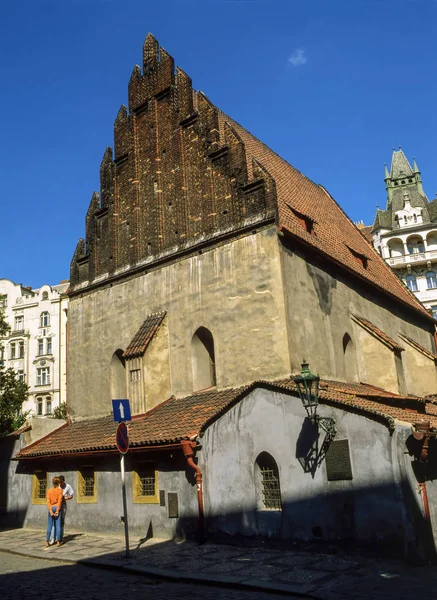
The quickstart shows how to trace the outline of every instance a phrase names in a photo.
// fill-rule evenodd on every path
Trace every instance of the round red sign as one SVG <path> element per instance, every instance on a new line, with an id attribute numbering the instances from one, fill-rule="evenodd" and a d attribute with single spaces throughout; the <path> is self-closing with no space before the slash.
<path id="1" fill-rule="evenodd" d="M 124 454 L 128 451 L 129 445 L 128 429 L 125 423 L 121 422 L 117 427 L 116 436 L 116 440 L 117 446 L 120 452 Z"/>

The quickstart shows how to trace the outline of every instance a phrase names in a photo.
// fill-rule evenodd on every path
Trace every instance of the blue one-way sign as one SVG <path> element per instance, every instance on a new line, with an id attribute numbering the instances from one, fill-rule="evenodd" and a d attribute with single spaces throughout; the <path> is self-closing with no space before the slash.
<path id="1" fill-rule="evenodd" d="M 129 400 L 127 399 L 113 399 L 112 401 L 114 422 L 131 421 L 131 414 Z"/>

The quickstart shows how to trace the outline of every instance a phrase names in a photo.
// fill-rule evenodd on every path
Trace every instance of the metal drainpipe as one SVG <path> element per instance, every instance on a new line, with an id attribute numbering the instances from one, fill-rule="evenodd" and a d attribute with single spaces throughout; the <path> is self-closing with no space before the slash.
<path id="1" fill-rule="evenodd" d="M 429 438 L 430 422 L 419 422 L 414 424 L 415 430 L 413 434 L 414 438 L 418 440 L 423 440 L 423 443 L 419 460 L 422 466 L 423 474 L 424 475 L 425 470 L 425 466 L 428 461 L 429 455 Z M 418 484 L 422 498 L 425 517 L 427 521 L 430 521 L 430 511 L 425 476 L 423 476 L 424 480 Z"/>
<path id="2" fill-rule="evenodd" d="M 196 446 L 196 442 L 185 440 L 180 442 L 183 452 L 188 464 L 195 472 L 197 488 L 198 505 L 199 515 L 199 539 L 200 543 L 205 543 L 205 527 L 204 516 L 203 497 L 202 474 L 201 469 L 193 462 L 194 453 L 194 449 Z"/>

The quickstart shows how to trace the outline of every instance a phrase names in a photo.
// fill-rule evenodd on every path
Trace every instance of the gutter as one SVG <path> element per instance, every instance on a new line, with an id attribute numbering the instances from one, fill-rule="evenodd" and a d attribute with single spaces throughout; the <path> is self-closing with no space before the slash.
<path id="1" fill-rule="evenodd" d="M 205 532 L 205 522 L 204 515 L 203 496 L 202 473 L 200 467 L 196 464 L 195 464 L 193 459 L 196 446 L 196 441 L 183 440 L 181 443 L 182 450 L 189 466 L 195 471 L 195 475 L 197 487 L 198 508 L 199 514 L 199 543 L 205 543 L 206 539 Z"/>

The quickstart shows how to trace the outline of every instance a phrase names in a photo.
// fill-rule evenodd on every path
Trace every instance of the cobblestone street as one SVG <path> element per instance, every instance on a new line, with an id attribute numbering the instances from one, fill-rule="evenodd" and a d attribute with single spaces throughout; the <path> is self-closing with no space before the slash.
<path id="1" fill-rule="evenodd" d="M 250 600 L 272 600 L 279 595 L 255 591 L 234 590 L 204 585 L 161 581 L 138 575 L 129 574 L 117 571 L 98 569 L 81 565 L 66 565 L 54 560 L 31 558 L 0 552 L 1 598 L 13 600 L 26 600 L 30 598 L 43 597 L 47 600 L 56 600 L 60 598 L 64 600 L 117 600 L 123 598 L 134 598 L 138 600 L 152 597 L 156 600 L 168 600 L 186 598 L 193 600 Z"/>
<path id="2" fill-rule="evenodd" d="M 154 598 L 188 597 L 193 598 L 269 598 L 275 596 L 302 597 L 329 600 L 384 600 L 394 598 L 398 600 L 410 600 L 420 594 L 437 600 L 437 574 L 435 565 L 413 567 L 404 560 L 385 559 L 374 556 L 363 556 L 356 552 L 346 553 L 338 548 L 323 546 L 276 548 L 271 545 L 246 546 L 209 543 L 201 545 L 191 542 L 178 543 L 168 540 L 131 538 L 130 557 L 125 556 L 124 540 L 123 536 L 105 536 L 72 532 L 67 535 L 64 546 L 45 548 L 44 532 L 27 529 L 0 531 L 0 541 L 2 584 L 0 597 L 11 598 L 48 597 L 59 597 L 57 582 L 61 582 L 63 599 L 123 598 L 126 593 L 135 593 L 135 598 L 141 598 L 143 591 L 149 594 L 152 585 Z"/>

